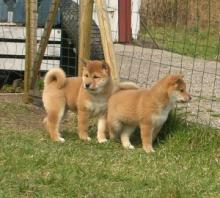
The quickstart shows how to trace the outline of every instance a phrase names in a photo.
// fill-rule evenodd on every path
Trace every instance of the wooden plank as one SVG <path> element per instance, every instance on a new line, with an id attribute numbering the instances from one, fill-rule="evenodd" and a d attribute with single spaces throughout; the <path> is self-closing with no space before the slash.
<path id="1" fill-rule="evenodd" d="M 0 42 L 0 54 L 9 55 L 25 55 L 25 43 L 20 43 L 4 42 Z M 45 55 L 52 56 L 60 56 L 60 44 L 48 44 L 45 51 Z M 39 46 L 39 44 L 36 45 Z"/>
<path id="2" fill-rule="evenodd" d="M 119 77 L 118 70 L 116 66 L 116 60 L 112 38 L 110 27 L 109 19 L 107 14 L 106 9 L 105 1 L 101 0 L 95 0 L 95 4 L 97 12 L 99 23 L 100 30 L 102 43 L 103 47 L 104 54 L 105 60 L 108 64 L 110 66 L 111 70 L 112 77 L 114 81 L 119 81 Z"/>
<path id="3" fill-rule="evenodd" d="M 20 71 L 24 71 L 25 67 L 25 59 L 19 59 L 11 58 L 13 59 L 5 58 L 0 58 L 0 70 L 7 70 Z M 41 67 L 41 71 L 46 71 L 54 67 L 58 67 L 60 65 L 60 61 L 58 60 L 43 60 L 42 63 Z"/>
<path id="4" fill-rule="evenodd" d="M 90 59 L 91 40 L 91 31 L 92 21 L 93 7 L 94 1 L 92 0 L 81 0 L 80 5 L 80 33 L 79 50 L 79 54 L 78 71 L 78 75 L 81 76 L 82 74 L 82 70 L 83 66 L 81 62 L 82 57 L 83 58 Z"/>
<path id="5" fill-rule="evenodd" d="M 60 0 L 52 0 L 51 2 L 51 6 L 49 12 L 48 18 L 47 19 L 44 30 L 40 43 L 40 45 L 38 49 L 34 63 L 34 68 L 32 80 L 31 84 L 31 88 L 33 88 L 37 79 L 38 73 L 40 69 L 40 68 L 43 58 L 46 48 L 50 35 L 52 28 L 53 25 L 55 20 L 58 9 L 59 8 Z"/>
<path id="6" fill-rule="evenodd" d="M 25 27 L 14 26 L 10 26 L 0 25 L 0 38 L 11 39 L 26 39 L 26 36 Z M 61 41 L 61 30 L 59 29 L 52 29 L 51 32 L 49 39 L 51 41 Z M 38 28 L 37 31 L 37 41 L 38 39 L 39 41 L 43 34 L 43 28 Z"/>

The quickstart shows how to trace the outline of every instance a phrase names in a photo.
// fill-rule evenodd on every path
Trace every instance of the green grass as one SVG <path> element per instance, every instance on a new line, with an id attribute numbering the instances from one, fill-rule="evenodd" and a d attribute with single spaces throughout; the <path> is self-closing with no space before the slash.
<path id="1" fill-rule="evenodd" d="M 214 117 L 219 117 L 220 119 L 220 113 L 212 113 L 211 116 Z"/>
<path id="2" fill-rule="evenodd" d="M 220 49 L 219 34 L 216 28 L 210 28 L 210 30 L 201 30 L 195 27 L 185 29 L 184 27 L 174 27 L 170 26 L 160 27 L 155 26 L 153 27 L 149 27 L 149 31 L 154 39 L 161 49 L 164 49 L 173 52 L 193 57 L 203 58 L 211 60 L 216 60 L 219 54 Z M 142 40 L 146 39 L 151 41 L 151 38 L 147 32 L 142 31 L 141 36 Z"/>
<path id="3" fill-rule="evenodd" d="M 63 144 L 55 143 L 51 141 L 43 129 L 29 128 L 14 126 L 3 120 L 0 124 L 0 197 L 100 197 L 187 197 L 220 197 L 220 135 L 219 130 L 201 126 L 195 124 L 189 125 L 182 123 L 177 119 L 171 118 L 164 129 L 164 133 L 157 141 L 155 145 L 156 152 L 152 154 L 146 154 L 141 147 L 139 137 L 135 138 L 136 149 L 134 151 L 124 150 L 118 141 L 112 141 L 105 144 L 98 144 L 95 138 L 95 126 L 91 125 L 90 132 L 93 138 L 91 142 L 87 143 L 80 141 L 77 136 L 75 129 L 71 131 L 65 130 L 63 135 L 67 141 Z M 24 105 L 16 105 L 9 103 L 4 103 L 0 102 L 0 112 L 7 116 L 15 115 L 24 116 L 33 118 L 33 113 Z"/>

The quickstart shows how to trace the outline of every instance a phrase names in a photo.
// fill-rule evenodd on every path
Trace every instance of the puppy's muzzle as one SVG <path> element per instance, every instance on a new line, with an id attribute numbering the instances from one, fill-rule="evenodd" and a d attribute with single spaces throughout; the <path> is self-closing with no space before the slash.
<path id="1" fill-rule="evenodd" d="M 187 103 L 191 101 L 192 98 L 189 94 L 187 97 L 183 97 L 185 98 L 179 101 L 182 103 Z"/>
<path id="2" fill-rule="evenodd" d="M 84 84 L 84 87 L 87 89 L 89 89 L 91 84 L 87 83 L 88 84 Z"/>
<path id="3" fill-rule="evenodd" d="M 96 90 L 97 89 L 93 87 L 92 84 L 86 83 L 85 82 L 84 87 L 85 89 L 90 92 L 95 92 Z"/>

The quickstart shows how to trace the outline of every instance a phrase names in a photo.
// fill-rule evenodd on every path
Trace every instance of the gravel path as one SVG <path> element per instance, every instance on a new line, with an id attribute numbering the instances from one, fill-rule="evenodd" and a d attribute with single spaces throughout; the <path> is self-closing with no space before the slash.
<path id="1" fill-rule="evenodd" d="M 151 49 L 130 45 L 114 44 L 117 61 L 121 78 L 133 81 L 144 87 L 150 87 L 156 81 L 169 73 L 176 74 L 181 72 L 184 74 L 188 89 L 193 97 L 193 99 L 189 107 L 185 105 L 178 105 L 178 109 L 186 115 L 187 120 L 194 121 L 220 128 L 220 62 L 210 61 L 184 56 L 166 51 L 155 49 Z"/>

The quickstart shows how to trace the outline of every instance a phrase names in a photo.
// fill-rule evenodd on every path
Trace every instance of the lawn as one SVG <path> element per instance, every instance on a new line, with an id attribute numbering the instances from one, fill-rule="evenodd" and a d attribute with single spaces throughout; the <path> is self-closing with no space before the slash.
<path id="1" fill-rule="evenodd" d="M 216 197 L 220 197 L 220 135 L 219 130 L 192 124 L 187 125 L 175 118 L 171 118 L 164 129 L 166 133 L 158 139 L 155 145 L 156 152 L 152 154 L 146 154 L 141 147 L 138 135 L 135 139 L 136 149 L 131 151 L 123 149 L 119 141 L 111 141 L 105 144 L 99 144 L 95 138 L 95 125 L 91 122 L 90 132 L 92 137 L 92 141 L 87 143 L 79 140 L 76 131 L 76 123 L 72 123 L 72 127 L 67 127 L 63 124 L 63 135 L 67 141 L 63 144 L 55 143 L 50 140 L 48 135 L 42 127 L 41 122 L 44 114 L 42 110 L 32 106 L 8 102 L 0 102 L 0 143 L 1 147 L 0 154 L 0 197 L 82 197 L 176 197 Z"/>
<path id="2" fill-rule="evenodd" d="M 194 27 L 188 28 L 190 27 L 177 27 L 168 25 L 163 27 L 153 26 L 149 26 L 147 30 L 142 30 L 140 37 L 142 41 L 146 40 L 150 41 L 154 40 L 156 42 L 160 49 L 162 49 L 176 53 L 193 57 L 198 58 L 202 58 L 210 60 L 218 60 L 220 49 L 220 43 L 219 32 L 217 28 L 201 29 Z"/>

